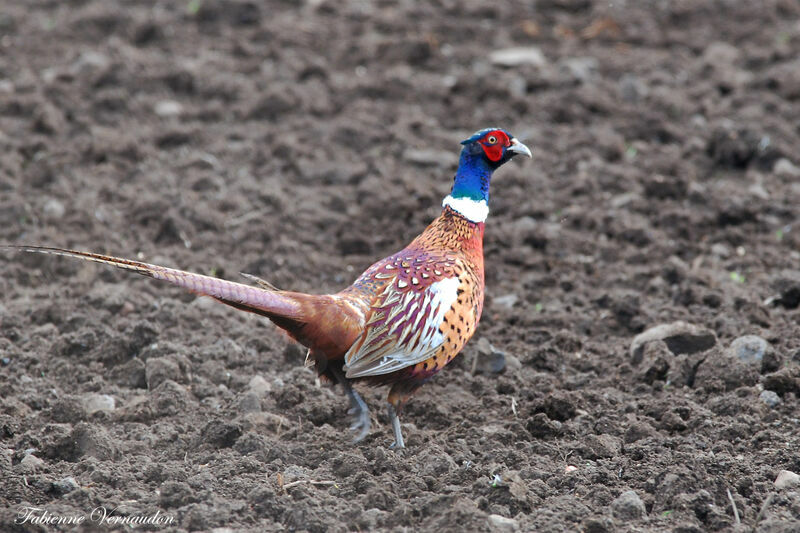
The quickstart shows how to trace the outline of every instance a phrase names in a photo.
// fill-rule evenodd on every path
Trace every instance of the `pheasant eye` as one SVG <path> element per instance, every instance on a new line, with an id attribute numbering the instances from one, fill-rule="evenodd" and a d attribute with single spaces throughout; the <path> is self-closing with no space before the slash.
<path id="1" fill-rule="evenodd" d="M 496 137 L 492 135 L 487 138 L 487 142 L 490 144 L 494 144 L 497 142 L 497 138 Z"/>

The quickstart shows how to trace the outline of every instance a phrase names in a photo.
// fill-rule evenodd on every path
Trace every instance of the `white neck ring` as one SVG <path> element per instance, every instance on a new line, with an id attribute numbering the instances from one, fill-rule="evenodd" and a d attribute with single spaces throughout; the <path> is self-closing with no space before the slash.
<path id="1" fill-rule="evenodd" d="M 486 200 L 477 201 L 466 197 L 454 198 L 449 194 L 442 202 L 442 206 L 448 206 L 463 216 L 470 221 L 476 223 L 481 223 L 485 221 L 489 213 L 488 205 Z"/>

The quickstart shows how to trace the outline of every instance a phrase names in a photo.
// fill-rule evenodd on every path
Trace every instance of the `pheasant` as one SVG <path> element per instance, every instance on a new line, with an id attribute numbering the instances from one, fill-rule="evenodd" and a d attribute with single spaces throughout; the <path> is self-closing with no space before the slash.
<path id="1" fill-rule="evenodd" d="M 257 286 L 243 284 L 133 260 L 60 248 L 36 246 L 9 246 L 19 250 L 68 256 L 110 265 L 174 284 L 200 295 L 208 296 L 235 308 L 265 316 L 307 349 L 306 364 L 315 366 L 319 375 L 342 385 L 350 401 L 356 443 L 369 433 L 370 419 L 367 405 L 351 384 L 357 380 L 373 385 L 391 385 L 388 397 L 388 413 L 395 439 L 391 447 L 404 448 L 404 442 L 398 416 L 411 395 L 453 359 L 473 335 L 482 313 L 484 294 L 483 247 L 484 224 L 487 217 L 490 180 L 495 170 L 518 154 L 531 157 L 530 149 L 501 128 L 487 128 L 479 131 L 463 141 L 459 164 L 450 194 L 444 199 L 442 214 L 404 249 L 373 264 L 350 286 L 336 294 L 314 295 L 280 290 L 263 280 L 247 275 Z"/>

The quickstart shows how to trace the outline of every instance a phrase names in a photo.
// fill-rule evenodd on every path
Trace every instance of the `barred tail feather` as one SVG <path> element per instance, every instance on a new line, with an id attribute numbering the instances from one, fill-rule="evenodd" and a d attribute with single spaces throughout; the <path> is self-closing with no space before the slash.
<path id="1" fill-rule="evenodd" d="M 108 265 L 174 284 L 197 294 L 211 297 L 236 308 L 256 313 L 272 318 L 278 317 L 301 320 L 301 305 L 296 300 L 277 291 L 260 288 L 184 271 L 128 259 L 87 252 L 52 247 L 36 246 L 0 246 L 1 248 L 71 257 Z"/>

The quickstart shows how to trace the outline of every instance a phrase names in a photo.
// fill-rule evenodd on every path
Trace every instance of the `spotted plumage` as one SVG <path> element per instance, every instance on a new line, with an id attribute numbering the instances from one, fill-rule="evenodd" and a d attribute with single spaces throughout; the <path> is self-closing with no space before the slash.
<path id="1" fill-rule="evenodd" d="M 412 380 L 428 377 L 443 367 L 463 346 L 480 318 L 483 298 L 483 266 L 482 243 L 484 224 L 471 222 L 447 206 L 441 216 L 405 249 L 373 265 L 343 295 L 361 300 L 368 297 L 372 301 L 366 317 L 364 330 L 345 355 L 344 366 L 347 378 L 378 376 L 405 369 L 403 377 Z M 372 280 L 381 280 L 377 286 Z"/>
<path id="2" fill-rule="evenodd" d="M 403 250 L 373 264 L 351 286 L 336 294 L 312 295 L 280 290 L 260 279 L 248 276 L 256 287 L 121 258 L 49 247 L 15 246 L 23 250 L 70 256 L 110 265 L 169 282 L 201 295 L 209 296 L 236 308 L 265 316 L 308 349 L 307 361 L 315 366 L 319 374 L 342 385 L 351 401 L 358 441 L 368 434 L 370 421 L 366 404 L 350 384 L 360 380 L 375 385 L 391 385 L 388 408 L 397 447 L 404 446 L 398 415 L 403 405 L 414 392 L 455 357 L 474 333 L 481 316 L 484 292 L 483 247 L 484 224 L 488 214 L 489 184 L 493 171 L 517 154 L 531 155 L 527 148 L 502 129 L 490 128 L 478 132 L 463 142 L 459 165 L 450 194 L 444 199 L 442 213 Z"/>

